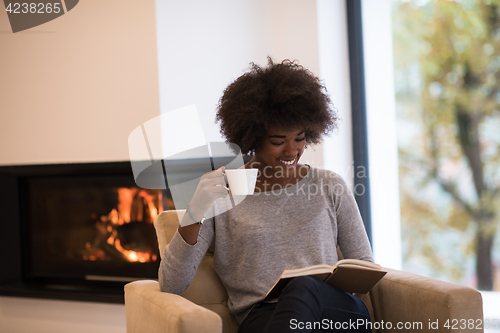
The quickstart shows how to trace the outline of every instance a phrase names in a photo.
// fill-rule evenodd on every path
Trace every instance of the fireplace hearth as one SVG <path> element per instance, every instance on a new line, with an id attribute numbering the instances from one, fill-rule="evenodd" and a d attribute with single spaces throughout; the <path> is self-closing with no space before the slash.
<path id="1" fill-rule="evenodd" d="M 0 267 L 0 295 L 123 303 L 123 285 L 135 279 L 156 279 L 160 259 L 153 221 L 157 214 L 164 210 L 175 209 L 168 190 L 143 189 L 136 186 L 130 162 L 119 162 L 79 164 L 0 166 L 0 209 L 1 215 L 0 250 L 4 258 Z"/>

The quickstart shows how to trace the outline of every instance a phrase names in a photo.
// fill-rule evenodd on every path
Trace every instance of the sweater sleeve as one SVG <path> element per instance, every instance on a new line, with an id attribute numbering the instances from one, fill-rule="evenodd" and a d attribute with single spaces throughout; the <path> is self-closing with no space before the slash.
<path id="1" fill-rule="evenodd" d="M 336 189 L 333 194 L 334 205 L 336 209 L 337 229 L 338 233 L 337 237 L 337 241 L 344 258 L 358 259 L 374 262 L 371 248 L 361 216 L 356 202 L 353 195 L 345 181 L 341 177 L 337 175 L 336 180 Z"/>
<path id="2" fill-rule="evenodd" d="M 190 285 L 196 274 L 198 266 L 212 243 L 214 234 L 214 217 L 205 221 L 200 228 L 197 243 L 193 245 L 187 244 L 177 230 L 174 235 L 170 243 L 164 248 L 158 274 L 158 278 L 161 291 L 177 294 L 182 293 Z"/>

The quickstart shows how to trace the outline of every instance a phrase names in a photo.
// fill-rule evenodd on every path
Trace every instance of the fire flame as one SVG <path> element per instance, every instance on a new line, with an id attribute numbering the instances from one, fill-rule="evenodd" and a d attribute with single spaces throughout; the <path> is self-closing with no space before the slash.
<path id="1" fill-rule="evenodd" d="M 130 262 L 138 262 L 143 263 L 157 260 L 157 255 L 153 253 L 137 251 L 123 247 L 118 236 L 118 227 L 129 223 L 133 221 L 153 224 L 154 220 L 163 208 L 161 191 L 157 190 L 148 190 L 137 188 L 118 188 L 118 203 L 117 208 L 112 209 L 107 215 L 101 215 L 96 224 L 100 234 L 107 238 L 105 242 L 122 255 L 124 259 Z M 83 257 L 84 260 L 106 260 L 106 255 L 104 250 L 98 248 L 101 242 L 94 242 L 94 244 L 87 243 L 86 247 L 88 251 Z"/>

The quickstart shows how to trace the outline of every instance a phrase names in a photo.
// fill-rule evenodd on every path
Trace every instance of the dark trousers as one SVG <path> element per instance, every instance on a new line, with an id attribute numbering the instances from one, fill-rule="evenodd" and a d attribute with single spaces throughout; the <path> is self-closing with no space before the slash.
<path id="1" fill-rule="evenodd" d="M 241 324 L 238 333 L 261 333 L 300 332 L 333 332 L 337 331 L 356 332 L 371 332 L 370 326 L 365 323 L 370 321 L 369 313 L 365 306 L 357 297 L 343 292 L 323 282 L 310 277 L 305 276 L 292 279 L 283 291 L 279 298 L 277 303 L 258 303 Z"/>

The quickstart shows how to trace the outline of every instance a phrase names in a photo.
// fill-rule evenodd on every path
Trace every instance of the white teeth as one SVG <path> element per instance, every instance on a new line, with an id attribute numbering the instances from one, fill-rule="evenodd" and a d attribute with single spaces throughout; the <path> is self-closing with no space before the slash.
<path id="1" fill-rule="evenodd" d="M 295 161 L 295 159 L 291 161 L 284 161 L 280 159 L 279 160 L 279 161 L 286 165 L 292 165 Z"/>

